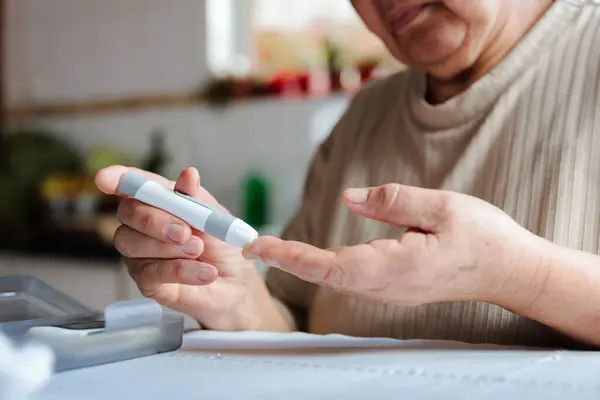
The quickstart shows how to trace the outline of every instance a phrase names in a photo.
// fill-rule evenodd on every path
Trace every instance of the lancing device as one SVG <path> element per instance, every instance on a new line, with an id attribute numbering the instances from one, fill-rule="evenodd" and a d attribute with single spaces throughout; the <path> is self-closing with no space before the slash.
<path id="1" fill-rule="evenodd" d="M 141 202 L 169 213 L 181 219 L 194 228 L 234 246 L 242 248 L 249 244 L 258 238 L 258 232 L 242 220 L 191 197 L 166 188 L 157 183 L 147 179 L 142 175 L 132 172 L 128 172 L 123 175 L 116 190 Z"/>

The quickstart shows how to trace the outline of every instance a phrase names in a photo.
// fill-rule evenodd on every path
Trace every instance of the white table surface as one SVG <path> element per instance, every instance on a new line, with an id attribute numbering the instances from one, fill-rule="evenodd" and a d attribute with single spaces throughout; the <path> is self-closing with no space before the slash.
<path id="1" fill-rule="evenodd" d="M 183 347 L 176 352 L 57 374 L 36 398 L 40 400 L 97 399 L 133 399 L 156 400 L 193 398 L 210 399 L 321 399 L 342 398 L 463 399 L 589 399 L 600 399 L 600 353 L 478 346 L 447 342 L 417 341 L 397 341 L 389 339 L 360 339 L 333 335 L 321 336 L 302 334 L 225 333 L 200 331 L 186 334 Z"/>

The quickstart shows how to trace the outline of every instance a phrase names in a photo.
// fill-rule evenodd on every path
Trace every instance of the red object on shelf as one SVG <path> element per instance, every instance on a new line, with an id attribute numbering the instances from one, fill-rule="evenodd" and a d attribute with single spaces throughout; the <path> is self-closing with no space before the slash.
<path id="1" fill-rule="evenodd" d="M 296 97 L 304 95 L 307 93 L 309 85 L 309 77 L 306 75 L 301 75 L 294 73 L 283 72 L 276 75 L 271 79 L 270 85 L 272 92 L 281 97 Z"/>
<path id="2" fill-rule="evenodd" d="M 311 77 L 308 73 L 302 73 L 296 76 L 298 85 L 301 91 L 305 95 L 309 93 Z"/>
<path id="3" fill-rule="evenodd" d="M 377 66 L 377 64 L 367 64 L 363 65 L 359 65 L 357 69 L 359 73 L 361 82 L 363 84 L 369 81 L 374 77 Z"/>

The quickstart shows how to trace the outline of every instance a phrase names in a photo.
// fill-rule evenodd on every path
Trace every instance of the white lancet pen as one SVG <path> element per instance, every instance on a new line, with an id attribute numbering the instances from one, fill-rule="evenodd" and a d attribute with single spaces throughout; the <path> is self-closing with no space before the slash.
<path id="1" fill-rule="evenodd" d="M 142 175 L 132 172 L 128 172 L 120 179 L 117 190 L 141 202 L 169 213 L 179 218 L 194 228 L 234 246 L 243 248 L 258 238 L 258 232 L 242 220 L 191 197 L 166 188 L 157 183 L 147 179 Z"/>

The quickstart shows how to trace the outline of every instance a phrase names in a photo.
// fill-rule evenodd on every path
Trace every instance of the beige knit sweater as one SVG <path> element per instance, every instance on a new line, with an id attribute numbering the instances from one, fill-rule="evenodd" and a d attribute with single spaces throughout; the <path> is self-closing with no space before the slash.
<path id="1" fill-rule="evenodd" d="M 599 1 L 558 0 L 530 32 L 503 62 L 464 93 L 441 105 L 431 106 L 424 99 L 424 74 L 418 71 L 406 71 L 370 85 L 358 94 L 330 136 L 320 147 L 312 163 L 306 182 L 303 203 L 283 235 L 287 239 L 303 241 L 321 247 L 355 244 L 382 237 L 395 237 L 401 232 L 386 225 L 352 215 L 339 202 L 343 188 L 371 186 L 394 182 L 430 188 L 445 189 L 474 195 L 501 208 L 527 229 L 558 244 L 598 254 L 600 233 L 600 7 Z M 470 302 L 434 304 L 415 307 L 401 307 L 349 297 L 303 281 L 273 268 L 266 277 L 271 293 L 295 310 L 302 328 L 314 333 L 338 333 L 357 336 L 436 339 L 531 345 L 554 345 L 558 339 L 549 329 L 494 305 Z"/>

